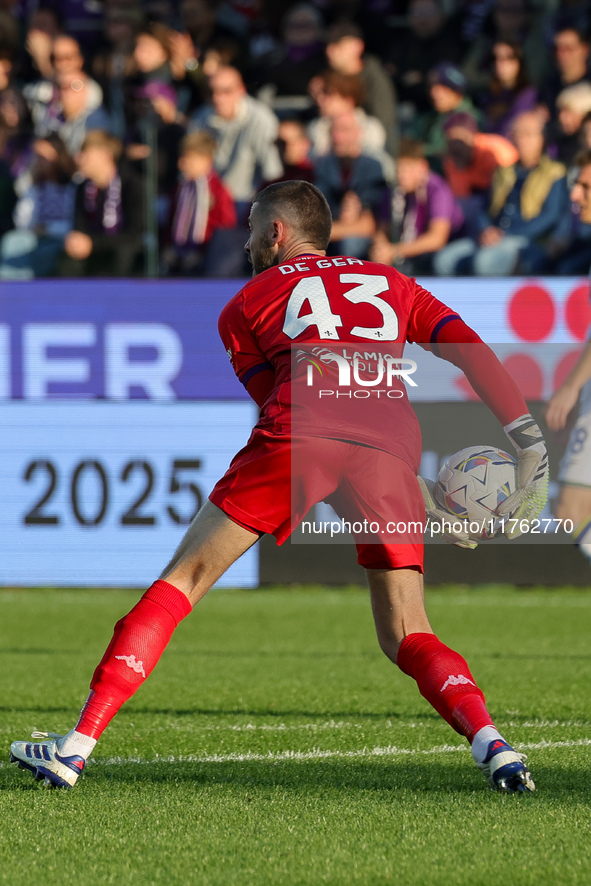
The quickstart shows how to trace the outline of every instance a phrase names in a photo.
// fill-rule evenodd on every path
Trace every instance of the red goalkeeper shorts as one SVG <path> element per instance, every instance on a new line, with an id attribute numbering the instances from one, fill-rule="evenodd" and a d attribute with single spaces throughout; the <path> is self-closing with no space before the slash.
<path id="1" fill-rule="evenodd" d="M 415 473 L 406 462 L 384 451 L 353 443 L 320 437 L 293 438 L 280 436 L 255 428 L 248 443 L 234 458 L 228 470 L 213 489 L 209 499 L 235 522 L 252 531 L 273 534 L 281 545 L 317 502 L 326 501 L 350 527 L 356 543 L 359 564 L 366 568 L 382 569 L 397 568 L 416 568 L 423 571 L 423 529 L 425 521 L 424 504 Z"/>

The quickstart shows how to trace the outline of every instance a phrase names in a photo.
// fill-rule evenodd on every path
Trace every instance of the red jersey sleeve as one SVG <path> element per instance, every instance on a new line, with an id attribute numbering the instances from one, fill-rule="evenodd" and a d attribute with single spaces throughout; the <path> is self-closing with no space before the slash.
<path id="1" fill-rule="evenodd" d="M 411 300 L 409 322 L 407 332 L 407 341 L 418 343 L 428 343 L 436 341 L 439 333 L 445 324 L 454 319 L 460 319 L 458 314 L 437 299 L 428 291 L 422 287 L 413 279 L 408 282 L 411 288 Z"/>
<path id="2" fill-rule="evenodd" d="M 251 331 L 248 326 L 243 310 L 243 290 L 223 308 L 218 321 L 218 328 L 220 336 L 238 379 L 247 387 L 250 380 L 259 373 L 266 371 L 273 371 L 273 368 L 257 344 Z"/>

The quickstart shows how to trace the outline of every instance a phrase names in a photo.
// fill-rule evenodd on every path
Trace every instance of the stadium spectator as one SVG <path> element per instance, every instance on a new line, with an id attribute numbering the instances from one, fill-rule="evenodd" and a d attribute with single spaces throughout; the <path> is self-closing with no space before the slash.
<path id="1" fill-rule="evenodd" d="M 262 102 L 248 95 L 240 73 L 233 67 L 221 67 L 210 80 L 211 101 L 193 116 L 190 129 L 208 129 L 219 142 L 215 160 L 215 167 L 237 204 L 238 215 L 241 222 L 245 220 L 250 200 L 262 181 L 275 179 L 282 174 L 282 168 L 276 144 L 278 120 L 269 108 Z"/>
<path id="2" fill-rule="evenodd" d="M 499 135 L 478 132 L 476 122 L 471 115 L 463 113 L 450 115 L 444 126 L 447 143 L 443 164 L 444 176 L 463 212 L 466 225 L 466 233 L 471 236 L 475 233 L 479 219 L 487 204 L 488 191 L 492 183 L 494 173 L 499 166 L 512 166 L 518 159 L 518 153 L 511 142 Z"/>
<path id="3" fill-rule="evenodd" d="M 540 101 L 545 106 L 550 120 L 555 121 L 557 116 L 556 101 L 560 93 L 567 87 L 572 86 L 589 79 L 589 53 L 590 49 L 588 37 L 584 34 L 571 27 L 559 31 L 555 34 L 554 41 L 556 68 L 543 84 L 540 93 Z"/>
<path id="4" fill-rule="evenodd" d="M 587 172 L 585 168 L 591 164 L 591 150 L 588 146 L 575 157 L 575 165 L 569 173 L 568 179 L 572 180 L 570 212 L 564 212 L 556 229 L 545 243 L 537 261 L 532 268 L 534 274 L 552 274 L 563 276 L 588 275 L 591 259 L 591 214 L 586 203 L 572 197 L 580 198 L 584 191 Z"/>
<path id="5" fill-rule="evenodd" d="M 446 151 L 443 162 L 446 179 L 456 197 L 467 197 L 476 192 L 486 192 L 490 188 L 495 170 L 500 166 L 511 166 L 518 161 L 518 152 L 509 140 L 497 135 L 479 132 L 474 118 L 468 113 L 458 113 L 450 116 L 444 126 L 446 138 Z"/>
<path id="6" fill-rule="evenodd" d="M 9 138 L 9 129 L 0 117 L 0 237 L 13 227 L 13 212 L 16 202 L 16 197 L 13 178 L 9 164 L 4 157 L 6 153 L 6 148 Z"/>
<path id="7" fill-rule="evenodd" d="M 408 30 L 402 29 L 393 36 L 390 49 L 385 59 L 386 67 L 393 72 L 399 101 L 408 105 L 413 115 L 428 112 L 430 105 L 428 76 L 432 68 L 445 62 L 455 64 L 460 64 L 464 48 L 456 24 L 449 19 L 442 3 L 438 0 L 411 0 L 408 6 Z"/>
<path id="8" fill-rule="evenodd" d="M 200 96 L 200 104 L 208 98 L 206 78 L 212 75 L 219 66 L 227 65 L 234 66 L 241 70 L 247 68 L 247 53 L 245 44 L 234 32 L 219 21 L 216 14 L 219 6 L 218 0 L 183 0 L 180 4 L 181 32 L 173 35 L 173 63 L 178 65 L 181 60 L 184 65 L 187 79 L 191 81 L 194 93 Z"/>
<path id="9" fill-rule="evenodd" d="M 410 139 L 402 139 L 397 166 L 397 184 L 392 193 L 382 205 L 379 218 L 379 229 L 375 236 L 371 252 L 372 260 L 395 266 L 405 274 L 430 273 L 433 256 L 447 244 L 451 238 L 458 235 L 464 222 L 463 213 L 455 200 L 448 184 L 437 174 L 431 171 L 421 143 Z"/>
<path id="10" fill-rule="evenodd" d="M 50 121 L 54 118 L 58 117 L 61 111 L 61 103 L 59 91 L 59 78 L 84 79 L 84 60 L 78 41 L 66 34 L 59 34 L 52 40 L 50 60 L 51 65 L 50 76 L 32 82 L 25 85 L 23 93 L 30 110 L 36 136 L 42 138 L 55 129 L 50 129 Z M 99 92 L 102 102 L 102 92 Z"/>
<path id="11" fill-rule="evenodd" d="M 52 134 L 45 139 L 36 141 L 33 146 L 34 158 L 31 170 L 32 184 L 17 202 L 14 214 L 15 229 L 5 234 L 0 245 L 0 279 L 29 279 L 33 277 L 53 276 L 57 269 L 57 260 L 62 249 L 65 236 L 71 230 L 73 221 L 75 188 L 72 182 L 74 164 L 59 136 Z"/>
<path id="12" fill-rule="evenodd" d="M 588 341 L 577 363 L 550 399 L 546 412 L 546 422 L 551 430 L 560 432 L 566 425 L 569 415 L 580 401 L 579 415 L 571 434 L 559 471 L 560 492 L 555 512 L 559 519 L 571 519 L 574 525 L 573 540 L 587 560 L 591 560 L 591 397 L 591 345 Z M 585 151 L 577 157 L 577 177 L 570 194 L 571 200 L 579 206 L 581 222 L 591 229 L 591 151 Z M 587 252 L 587 268 L 589 263 L 589 252 Z"/>
<path id="13" fill-rule="evenodd" d="M 153 81 L 171 83 L 173 78 L 171 67 L 172 48 L 170 30 L 162 24 L 154 23 L 148 29 L 140 31 L 136 38 L 133 57 L 139 73 L 139 82 L 144 84 Z"/>
<path id="14" fill-rule="evenodd" d="M 179 7 L 181 22 L 181 32 L 186 33 L 190 36 L 196 50 L 196 59 L 201 59 L 206 49 L 218 41 L 224 39 L 232 39 L 237 42 L 235 32 L 220 23 L 216 15 L 219 5 L 218 0 L 182 0 Z"/>
<path id="15" fill-rule="evenodd" d="M 354 108 L 364 133 L 363 153 L 379 157 L 386 179 L 393 181 L 396 99 L 389 74 L 393 74 L 405 107 L 402 128 L 424 140 L 432 169 L 440 174 L 445 140 L 443 126 L 447 116 L 458 111 L 472 113 L 465 74 L 475 96 L 485 80 L 487 91 L 477 103 L 487 116 L 482 127 L 495 133 L 507 133 L 516 114 L 533 102 L 540 75 L 549 65 L 540 37 L 554 32 L 557 71 L 544 79 L 544 96 L 551 119 L 547 133 L 550 155 L 568 163 L 584 140 L 585 125 L 576 133 L 572 93 L 561 96 L 560 122 L 556 99 L 568 88 L 589 79 L 589 47 L 583 23 L 591 20 L 573 1 L 566 10 L 543 13 L 526 0 L 410 0 L 401 7 L 393 0 L 313 0 L 275 5 L 257 0 L 146 0 L 141 5 L 127 0 L 109 0 L 75 23 L 72 12 L 79 0 L 47 6 L 7 0 L 0 26 L 0 118 L 8 119 L 0 147 L 20 195 L 31 186 L 30 165 L 33 140 L 58 132 L 74 156 L 88 130 L 105 128 L 121 137 L 132 153 L 145 150 L 138 127 L 149 110 L 158 129 L 159 153 L 158 213 L 162 220 L 177 181 L 177 145 L 182 133 L 182 115 L 192 118 L 191 128 L 206 128 L 218 137 L 216 167 L 229 185 L 244 217 L 249 199 L 262 183 L 296 175 L 299 160 L 283 173 L 275 143 L 278 122 L 246 93 L 242 75 L 253 92 L 261 85 L 259 73 L 271 64 L 279 98 L 300 98 L 311 73 L 310 95 L 318 99 L 319 119 L 311 125 L 312 159 L 329 151 L 331 120 Z M 207 85 L 229 69 L 240 70 L 235 98 L 242 107 L 239 114 L 218 112 Z M 137 88 L 153 83 L 170 86 L 176 94 L 173 122 L 166 96 L 155 97 L 163 114 L 152 103 L 139 112 Z M 29 19 L 18 41 L 17 7 Z M 457 172 L 463 173 L 460 139 L 453 139 L 458 155 Z M 311 178 L 310 162 L 304 158 L 300 168 L 304 178 Z M 293 126 L 285 130 L 297 151 L 298 136 Z M 181 124 L 170 145 L 162 135 Z M 97 24 L 103 28 L 104 42 L 96 42 Z M 24 94 L 34 127 L 21 106 Z M 476 80 L 471 80 L 475 58 L 479 60 Z M 148 168 L 135 154 L 143 176 Z M 330 71 L 318 74 L 321 63 L 329 65 Z M 288 110 L 277 104 L 277 113 L 283 117 Z M 310 121 L 309 109 L 301 112 L 304 121 Z M 491 85 L 489 58 L 495 63 Z M 252 140 L 260 132 L 263 148 Z M 250 130 L 252 139 L 244 141 L 244 129 Z M 412 122 L 412 105 L 420 113 Z"/>
<path id="16" fill-rule="evenodd" d="M 310 157 L 311 143 L 308 137 L 305 124 L 297 119 L 287 119 L 280 121 L 278 129 L 278 135 L 276 143 L 283 168 L 283 174 L 272 182 L 267 182 L 266 185 L 280 181 L 299 180 L 312 181 L 314 176 L 314 167 Z"/>
<path id="17" fill-rule="evenodd" d="M 31 183 L 29 169 L 32 159 L 32 145 L 33 139 L 32 124 L 28 107 L 22 94 L 11 85 L 0 94 L 0 129 L 2 136 L 0 140 L 0 159 L 7 164 L 17 192 L 22 193 Z"/>
<path id="18" fill-rule="evenodd" d="M 382 124 L 378 119 L 367 115 L 361 106 L 363 101 L 363 85 L 360 75 L 347 75 L 327 69 L 320 77 L 314 79 L 310 85 L 312 94 L 318 106 L 319 116 L 308 125 L 308 132 L 312 145 L 312 153 L 315 158 L 321 156 L 330 150 L 330 137 L 331 121 L 337 117 L 351 112 L 355 113 L 362 132 L 362 144 L 364 153 L 381 156 L 385 153 L 386 133 Z"/>
<path id="19" fill-rule="evenodd" d="M 430 160 L 433 169 L 441 170 L 441 159 L 446 149 L 445 123 L 452 114 L 467 113 L 478 119 L 479 115 L 470 98 L 466 95 L 467 83 L 465 76 L 459 68 L 448 63 L 441 63 L 430 72 L 429 76 L 431 101 L 433 110 L 415 121 L 415 129 L 418 139 L 423 142 L 425 154 Z"/>
<path id="20" fill-rule="evenodd" d="M 170 50 L 170 66 L 179 98 L 178 104 L 179 110 L 188 115 L 193 113 L 206 102 L 209 96 L 208 79 L 221 65 L 233 65 L 243 60 L 241 48 L 233 37 L 219 37 L 209 45 L 200 45 L 200 28 L 194 29 L 195 37 L 186 26 L 182 31 L 169 29 L 167 44 Z M 189 0 L 180 7 L 184 15 L 190 10 L 189 16 L 194 21 L 198 16 L 198 9 L 205 10 L 207 3 Z"/>
<path id="21" fill-rule="evenodd" d="M 53 42 L 51 58 L 54 76 L 71 75 L 80 74 L 84 68 L 84 59 L 79 42 L 68 34 L 64 33 L 56 36 Z"/>
<path id="22" fill-rule="evenodd" d="M 179 109 L 187 115 L 192 113 L 206 101 L 208 97 L 207 79 L 213 72 L 211 65 L 207 63 L 208 55 L 213 49 L 207 49 L 201 52 L 195 44 L 190 34 L 186 31 L 182 33 L 172 30 L 169 35 L 171 51 L 170 65 L 179 94 Z M 226 64 L 231 64 L 235 59 L 236 54 L 230 51 L 226 57 Z"/>
<path id="23" fill-rule="evenodd" d="M 31 82 L 40 76 L 47 80 L 53 79 L 54 71 L 52 57 L 54 39 L 61 33 L 61 22 L 55 9 L 43 6 L 39 6 L 30 17 L 25 39 L 26 56 L 21 75 L 25 82 Z"/>
<path id="24" fill-rule="evenodd" d="M 58 133 L 72 157 L 79 151 L 87 132 L 94 129 L 110 129 L 110 119 L 102 103 L 102 92 L 98 84 L 83 73 L 58 75 L 58 99 L 46 108 L 46 117 L 38 120 L 35 129 L 35 134 L 42 138 L 54 132 Z"/>
<path id="25" fill-rule="evenodd" d="M 237 223 L 236 211 L 232 198 L 213 168 L 216 143 L 212 135 L 205 131 L 197 131 L 185 136 L 181 144 L 178 167 L 182 175 L 182 181 L 173 200 L 171 217 L 170 244 L 163 253 L 168 273 L 193 276 L 202 273 L 217 277 L 215 262 L 207 261 L 209 246 L 216 232 L 235 228 Z"/>
<path id="26" fill-rule="evenodd" d="M 87 133 L 76 160 L 79 172 L 83 179 L 76 192 L 73 230 L 65 237 L 61 276 L 128 276 L 132 273 L 142 246 L 144 193 L 142 183 L 130 169 L 118 164 L 122 150 L 121 142 L 105 131 L 97 130 Z"/>
<path id="27" fill-rule="evenodd" d="M 478 242 L 468 238 L 462 238 L 444 248 L 433 260 L 436 273 L 447 276 L 464 273 L 473 273 L 483 276 L 504 276 L 512 274 L 519 268 L 528 273 L 528 262 L 537 262 L 545 240 L 552 235 L 568 207 L 564 165 L 550 159 L 544 152 L 543 120 L 538 112 L 523 112 L 514 122 L 513 137 L 519 156 L 518 162 L 511 166 L 498 169 L 494 177 L 488 213 L 481 221 L 481 231 Z"/>
<path id="28" fill-rule="evenodd" d="M 552 144 L 554 156 L 567 166 L 571 165 L 582 146 L 581 142 L 582 136 L 581 130 L 583 122 L 586 116 L 591 113 L 591 82 L 583 81 L 575 85 L 566 88 L 557 96 L 556 105 L 558 115 L 557 124 L 549 136 L 549 140 Z"/>
<path id="29" fill-rule="evenodd" d="M 19 52 L 21 44 L 21 37 L 19 23 L 14 15 L 11 15 L 6 7 L 16 6 L 16 0 L 4 0 L 0 4 L 0 45 L 9 52 L 12 58 L 16 58 Z"/>
<path id="30" fill-rule="evenodd" d="M 124 136 L 129 124 L 128 117 L 132 99 L 131 94 L 138 71 L 134 56 L 134 49 L 137 35 L 142 23 L 141 10 L 130 7 L 115 7 L 108 7 L 105 13 L 104 34 L 106 45 L 103 50 L 95 55 L 92 64 L 92 73 L 103 91 L 105 106 L 110 116 L 113 133 L 120 137 Z"/>
<path id="31" fill-rule="evenodd" d="M 335 117 L 331 124 L 331 151 L 316 161 L 315 184 L 326 197 L 333 216 L 333 226 L 331 235 L 332 253 L 366 258 L 369 247 L 376 228 L 375 213 L 383 200 L 386 188 L 381 165 L 378 160 L 362 153 L 362 133 L 354 111 Z"/>
<path id="32" fill-rule="evenodd" d="M 258 81 L 271 87 L 271 103 L 274 96 L 285 97 L 289 96 L 306 97 L 309 80 L 319 75 L 325 66 L 324 45 L 324 29 L 321 15 L 313 5 L 308 3 L 297 3 L 285 12 L 281 25 L 282 39 L 262 61 L 262 69 L 255 74 Z"/>
<path id="33" fill-rule="evenodd" d="M 366 53 L 363 35 L 359 27 L 354 22 L 340 22 L 332 26 L 327 33 L 326 55 L 330 68 L 342 74 L 360 76 L 364 94 L 362 107 L 367 114 L 380 120 L 386 133 L 386 149 L 395 156 L 397 148 L 396 94 L 390 77 L 380 60 L 373 55 Z"/>
<path id="34" fill-rule="evenodd" d="M 487 89 L 490 77 L 489 70 L 489 61 L 495 44 L 517 45 L 521 47 L 525 58 L 528 77 L 537 88 L 548 75 L 549 66 L 547 42 L 547 19 L 535 11 L 528 0 L 497 0 L 488 7 L 493 9 L 490 18 L 486 20 L 475 40 L 468 37 L 468 48 L 462 62 L 462 67 L 467 77 L 470 89 L 474 93 Z M 469 4 L 467 8 L 479 9 L 479 4 Z"/>
<path id="35" fill-rule="evenodd" d="M 533 109 L 537 102 L 537 89 L 530 84 L 527 76 L 522 48 L 516 43 L 496 42 L 492 48 L 492 76 L 486 92 L 480 96 L 478 104 L 484 115 L 484 126 L 486 131 L 509 137 L 511 133 L 513 122 L 518 114 L 524 111 Z"/>
<path id="36" fill-rule="evenodd" d="M 136 126 L 127 132 L 128 144 L 126 150 L 127 159 L 140 162 L 138 173 L 143 171 L 141 164 L 150 154 L 151 148 L 148 142 L 155 138 L 156 144 L 156 167 L 158 198 L 158 218 L 161 223 L 168 217 L 171 196 L 175 189 L 178 177 L 177 163 L 181 141 L 187 132 L 187 119 L 178 111 L 176 90 L 171 84 L 151 81 L 136 90 Z"/>

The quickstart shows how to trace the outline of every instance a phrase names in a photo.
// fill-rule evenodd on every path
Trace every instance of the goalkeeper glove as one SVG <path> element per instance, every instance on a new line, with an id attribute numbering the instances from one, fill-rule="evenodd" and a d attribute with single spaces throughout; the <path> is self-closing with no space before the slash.
<path id="1" fill-rule="evenodd" d="M 509 539 L 515 538 L 522 534 L 521 521 L 531 521 L 538 517 L 546 503 L 548 495 L 549 477 L 548 454 L 541 430 L 531 415 L 525 414 L 504 427 L 505 432 L 517 451 L 517 490 L 498 506 L 496 512 L 501 518 L 518 521 L 504 533 Z"/>
<path id="2" fill-rule="evenodd" d="M 447 542 L 463 548 L 472 549 L 477 548 L 477 542 L 471 539 L 467 530 L 467 525 L 453 515 L 440 508 L 435 496 L 435 482 L 419 476 L 418 481 L 421 489 L 428 518 L 429 525 L 440 527 L 438 533 Z M 466 527 L 458 532 L 454 530 L 459 524 Z"/>

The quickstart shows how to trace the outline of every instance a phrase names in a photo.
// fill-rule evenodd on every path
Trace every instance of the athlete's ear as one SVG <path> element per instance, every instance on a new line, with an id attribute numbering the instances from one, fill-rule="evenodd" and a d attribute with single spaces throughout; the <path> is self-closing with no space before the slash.
<path id="1" fill-rule="evenodd" d="M 287 230 L 284 222 L 279 219 L 275 219 L 272 223 L 271 236 L 271 241 L 272 245 L 280 245 L 286 240 Z"/>

